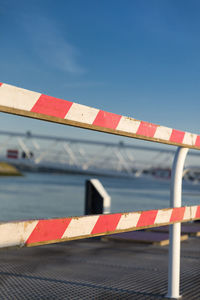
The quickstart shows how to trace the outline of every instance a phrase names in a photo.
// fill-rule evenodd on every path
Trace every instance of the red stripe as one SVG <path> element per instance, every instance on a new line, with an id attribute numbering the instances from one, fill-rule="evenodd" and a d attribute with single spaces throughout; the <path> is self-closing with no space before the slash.
<path id="1" fill-rule="evenodd" d="M 1 87 L 3 83 L 0 82 L 0 87 Z"/>
<path id="2" fill-rule="evenodd" d="M 184 215 L 185 211 L 185 207 L 182 207 L 178 208 L 173 208 L 170 220 L 170 222 L 176 221 L 180 221 L 183 220 Z"/>
<path id="3" fill-rule="evenodd" d="M 184 138 L 185 132 L 184 132 L 177 130 L 173 129 L 171 134 L 170 139 L 171 142 L 182 143 L 182 142 Z"/>
<path id="4" fill-rule="evenodd" d="M 200 136 L 198 135 L 196 139 L 195 146 L 196 146 L 200 147 Z"/>
<path id="5" fill-rule="evenodd" d="M 103 215 L 99 216 L 99 217 L 96 224 L 95 225 L 91 233 L 91 234 L 95 234 L 107 232 L 111 232 L 115 230 L 122 215 L 123 214 L 115 214 L 111 215 Z"/>
<path id="6" fill-rule="evenodd" d="M 59 239 L 61 239 L 61 238 L 69 224 L 71 220 L 71 218 L 67 218 L 63 219 L 45 220 L 40 220 L 35 228 L 31 234 L 26 242 L 26 244 L 38 243 L 44 241 L 51 241 Z"/>
<path id="7" fill-rule="evenodd" d="M 200 218 L 200 206 L 198 206 L 197 209 L 196 213 L 195 218 Z"/>
<path id="8" fill-rule="evenodd" d="M 116 129 L 117 126 L 121 118 L 121 116 L 116 114 L 107 112 L 100 110 L 97 115 L 93 123 L 93 125 L 94 125 L 98 126 L 112 129 Z"/>
<path id="9" fill-rule="evenodd" d="M 146 122 L 141 121 L 140 125 L 136 133 L 136 134 L 141 135 L 148 137 L 153 137 L 158 126 L 157 125 Z"/>
<path id="10" fill-rule="evenodd" d="M 41 95 L 37 102 L 36 103 L 31 110 L 33 112 L 39 113 L 60 118 L 64 118 L 69 110 L 71 106 L 73 103 L 72 102 L 60 99 L 45 95 Z"/>
<path id="11" fill-rule="evenodd" d="M 141 227 L 150 225 L 154 224 L 156 216 L 157 216 L 158 210 L 153 210 L 149 211 L 145 211 L 141 213 L 140 217 L 136 226 L 137 227 Z"/>

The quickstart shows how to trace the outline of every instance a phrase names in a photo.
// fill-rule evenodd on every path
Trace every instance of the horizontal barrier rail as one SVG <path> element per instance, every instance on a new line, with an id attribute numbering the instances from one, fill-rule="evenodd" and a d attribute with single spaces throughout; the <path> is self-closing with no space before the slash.
<path id="1" fill-rule="evenodd" d="M 101 215 L 97 215 L 77 217 L 54 219 L 22 221 L 0 223 L 0 248 L 17 246 L 24 247 L 28 247 L 52 243 L 61 242 L 85 238 L 105 235 L 137 230 L 176 223 L 177 222 L 185 222 L 200 219 L 200 206 L 191 206 L 187 207 L 171 208 L 164 209 L 135 212 Z"/>
<path id="2" fill-rule="evenodd" d="M 189 133 L 166 127 L 157 125 L 150 123 L 141 121 L 128 117 L 123 116 L 78 104 L 73 102 L 64 100 L 12 86 L 4 83 L 0 83 L 0 111 L 2 112 L 14 114 L 58 123 L 99 131 L 140 139 L 152 141 L 167 144 L 196 149 L 200 150 L 200 135 Z"/>

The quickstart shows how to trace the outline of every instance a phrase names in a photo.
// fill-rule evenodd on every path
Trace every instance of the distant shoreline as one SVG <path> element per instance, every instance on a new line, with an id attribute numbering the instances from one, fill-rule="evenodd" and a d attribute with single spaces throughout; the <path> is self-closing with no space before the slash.
<path id="1" fill-rule="evenodd" d="M 22 173 L 21 173 L 13 166 L 9 164 L 4 162 L 0 162 L 0 176 L 22 176 Z"/>

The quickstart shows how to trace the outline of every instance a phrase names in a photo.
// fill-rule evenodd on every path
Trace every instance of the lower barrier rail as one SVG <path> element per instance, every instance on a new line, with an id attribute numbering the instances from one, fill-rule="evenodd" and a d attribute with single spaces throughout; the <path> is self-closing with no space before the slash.
<path id="1" fill-rule="evenodd" d="M 22 247 L 28 247 L 46 244 L 55 243 L 73 240 L 118 233 L 137 230 L 165 225 L 173 224 L 179 222 L 186 222 L 200 219 L 200 206 L 186 206 L 184 207 L 172 208 L 124 213 L 120 213 L 103 215 L 97 215 L 66 218 L 23 221 L 0 223 L 0 248 L 9 247 L 13 247 L 17 246 Z"/>

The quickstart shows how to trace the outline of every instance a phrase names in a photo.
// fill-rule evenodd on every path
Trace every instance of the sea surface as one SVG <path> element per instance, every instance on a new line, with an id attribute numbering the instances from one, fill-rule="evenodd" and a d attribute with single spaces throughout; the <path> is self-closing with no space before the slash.
<path id="1" fill-rule="evenodd" d="M 75 216 L 83 215 L 84 211 L 85 185 L 85 181 L 94 177 L 79 175 L 67 175 L 40 173 L 25 173 L 23 177 L 0 177 L 0 221 L 17 220 L 21 220 L 58 217 Z M 147 177 L 140 177 L 131 179 L 121 178 L 95 177 L 99 179 L 111 197 L 111 212 L 124 212 L 162 208 L 169 208 L 170 196 L 170 180 L 164 180 Z M 183 182 L 183 205 L 200 205 L 200 184 L 195 184 Z"/>

